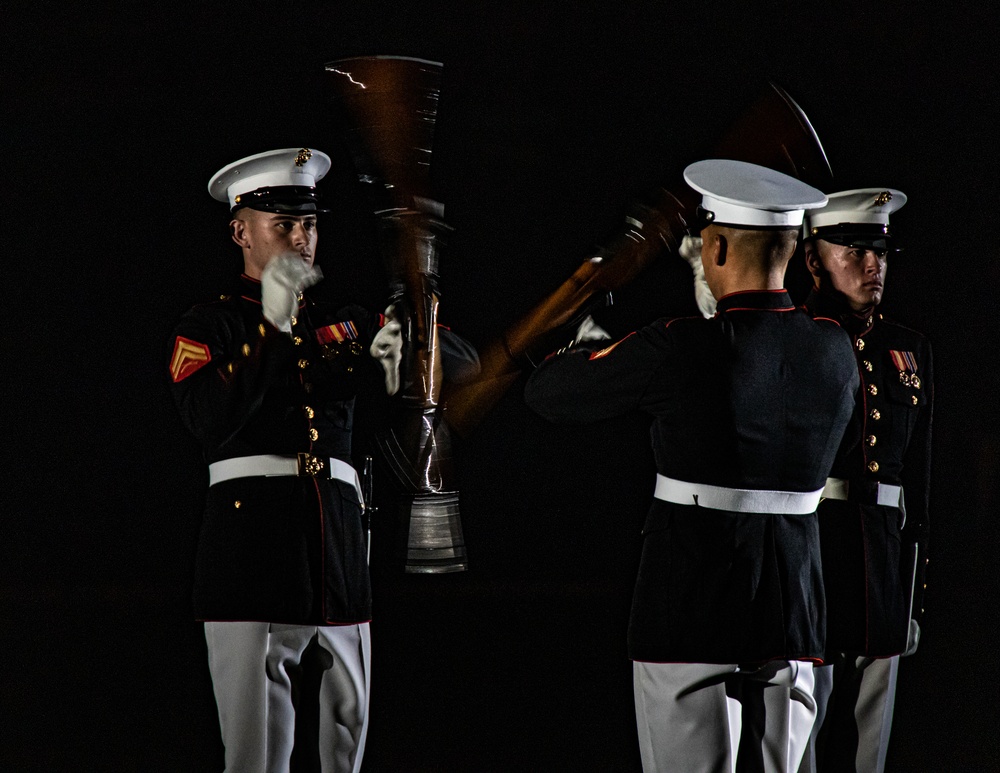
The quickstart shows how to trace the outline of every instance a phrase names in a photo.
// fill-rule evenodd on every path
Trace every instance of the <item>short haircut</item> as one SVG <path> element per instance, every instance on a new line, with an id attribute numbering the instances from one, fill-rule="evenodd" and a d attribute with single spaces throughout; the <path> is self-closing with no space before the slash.
<path id="1" fill-rule="evenodd" d="M 785 267 L 794 253 L 798 237 L 798 229 L 759 229 L 739 228 L 722 225 L 715 225 L 738 254 L 748 259 L 758 259 L 767 270 Z"/>

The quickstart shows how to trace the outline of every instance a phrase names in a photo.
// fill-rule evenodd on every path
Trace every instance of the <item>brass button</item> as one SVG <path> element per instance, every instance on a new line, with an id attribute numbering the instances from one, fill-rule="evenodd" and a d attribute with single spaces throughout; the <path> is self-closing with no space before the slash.
<path id="1" fill-rule="evenodd" d="M 312 441 L 314 441 L 318 440 L 319 435 L 318 431 L 314 428 L 313 428 L 309 430 L 309 436 Z"/>
<path id="2" fill-rule="evenodd" d="M 870 327 L 873 323 L 874 319 L 873 316 L 869 316 L 866 321 L 866 324 Z"/>
<path id="3" fill-rule="evenodd" d="M 920 389 L 921 384 L 920 378 L 915 374 L 913 374 L 910 379 L 910 384 L 913 388 Z"/>
<path id="4" fill-rule="evenodd" d="M 875 435 L 869 435 L 866 439 L 867 444 L 871 447 L 872 447 L 876 445 L 877 439 Z"/>
<path id="5" fill-rule="evenodd" d="M 290 319 L 291 325 L 294 327 L 298 322 L 297 317 L 293 316 Z"/>
<path id="6" fill-rule="evenodd" d="M 314 409 L 307 405 L 302 407 L 305 415 L 308 419 L 313 419 L 315 415 Z"/>
<path id="7" fill-rule="evenodd" d="M 294 338 L 293 336 L 293 344 L 297 346 L 302 344 L 303 343 L 303 339 L 299 336 L 295 336 Z"/>
<path id="8" fill-rule="evenodd" d="M 919 404 L 919 400 L 918 396 L 914 395 L 911 398 L 912 404 L 915 406 Z"/>
<path id="9" fill-rule="evenodd" d="M 865 342 L 862 338 L 858 338 L 856 342 L 856 348 L 860 351 L 864 350 L 865 346 Z"/>
<path id="10" fill-rule="evenodd" d="M 867 466 L 869 471 L 873 473 L 878 472 L 879 468 L 879 464 L 875 461 L 870 461 Z"/>
<path id="11" fill-rule="evenodd" d="M 243 503 L 239 500 L 235 500 L 234 503 L 234 507 L 235 509 L 239 509 Z"/>
<path id="12" fill-rule="evenodd" d="M 242 347 L 242 352 L 244 356 L 249 356 L 251 350 L 249 344 L 245 343 L 244 343 Z"/>
<path id="13" fill-rule="evenodd" d="M 265 336 L 266 330 L 264 323 L 260 323 L 258 327 L 259 333 L 262 337 Z"/>
<path id="14" fill-rule="evenodd" d="M 299 369 L 304 369 L 309 365 L 308 360 L 307 360 L 303 358 L 298 360 L 298 365 Z"/>
<path id="15" fill-rule="evenodd" d="M 870 395 L 875 396 L 878 394 L 878 389 L 876 385 L 874 384 L 870 384 L 868 388 L 868 391 Z"/>
<path id="16" fill-rule="evenodd" d="M 876 421 L 880 420 L 881 416 L 879 409 L 873 409 L 869 414 L 872 420 Z"/>
<path id="17" fill-rule="evenodd" d="M 871 362 L 867 360 L 863 360 L 863 365 L 864 369 L 868 372 L 872 372 L 873 368 L 872 364 Z"/>
<path id="18" fill-rule="evenodd" d="M 227 364 L 226 368 L 228 373 L 232 374 L 234 369 L 232 363 L 227 363 Z"/>

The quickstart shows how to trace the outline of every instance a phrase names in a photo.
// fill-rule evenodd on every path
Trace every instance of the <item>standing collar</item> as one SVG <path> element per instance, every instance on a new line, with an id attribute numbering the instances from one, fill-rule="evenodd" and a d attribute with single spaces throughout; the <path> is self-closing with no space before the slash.
<path id="1" fill-rule="evenodd" d="M 734 292 L 724 296 L 717 301 L 717 312 L 723 312 L 744 309 L 778 311 L 792 311 L 795 307 L 786 289 L 778 290 L 754 290 Z"/>
<path id="2" fill-rule="evenodd" d="M 261 301 L 261 282 L 248 276 L 244 272 L 239 279 L 238 291 L 240 296 L 249 300 L 257 302 Z"/>
<path id="3" fill-rule="evenodd" d="M 848 333 L 855 337 L 866 333 L 872 328 L 877 317 L 874 308 L 860 315 L 853 312 L 843 303 L 836 298 L 813 288 L 805 302 L 806 309 L 814 316 L 821 316 L 837 320 Z"/>

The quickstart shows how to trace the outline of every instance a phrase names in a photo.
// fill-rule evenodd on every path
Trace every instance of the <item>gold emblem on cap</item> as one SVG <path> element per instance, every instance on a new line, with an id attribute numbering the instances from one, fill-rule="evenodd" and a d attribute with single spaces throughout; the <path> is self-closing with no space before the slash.
<path id="1" fill-rule="evenodd" d="M 295 164 L 297 167 L 301 167 L 310 160 L 312 156 L 312 152 L 307 148 L 303 148 L 299 150 L 299 151 L 295 159 Z"/>
<path id="2" fill-rule="evenodd" d="M 877 195 L 875 199 L 874 204 L 880 206 L 886 204 L 893 199 L 893 194 L 889 191 L 882 191 Z"/>

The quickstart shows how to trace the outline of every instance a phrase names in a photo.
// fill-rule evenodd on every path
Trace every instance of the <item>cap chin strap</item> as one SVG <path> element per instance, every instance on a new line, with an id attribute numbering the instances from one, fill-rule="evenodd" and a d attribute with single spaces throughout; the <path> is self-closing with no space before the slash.
<path id="1" fill-rule="evenodd" d="M 866 243 L 871 244 L 880 240 L 885 244 L 889 244 L 892 238 L 889 226 L 885 224 L 841 223 L 833 225 L 813 227 L 808 230 L 808 238 L 819 238 L 837 245 L 851 246 L 855 243 Z"/>
<path id="2" fill-rule="evenodd" d="M 318 208 L 319 196 L 316 188 L 309 186 L 275 186 L 277 187 L 261 188 L 235 196 L 231 212 L 235 212 L 240 209 L 247 208 L 268 212 L 296 214 L 307 214 L 325 211 Z"/>

